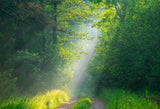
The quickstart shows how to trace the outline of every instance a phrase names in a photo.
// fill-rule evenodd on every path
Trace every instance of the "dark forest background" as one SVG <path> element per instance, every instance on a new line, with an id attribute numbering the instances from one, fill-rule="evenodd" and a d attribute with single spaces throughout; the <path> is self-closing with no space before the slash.
<path id="1" fill-rule="evenodd" d="M 86 33 L 79 33 L 77 29 L 82 23 L 90 22 L 90 18 L 93 17 L 99 21 L 92 26 L 98 28 L 101 33 L 96 48 L 96 56 L 93 57 L 88 66 L 86 77 L 85 83 L 82 87 L 88 87 L 92 88 L 97 92 L 104 88 L 109 87 L 123 88 L 135 91 L 135 90 L 146 89 L 154 91 L 160 91 L 160 14 L 160 0 L 89 0 L 91 1 L 75 0 L 0 0 L 0 96 L 8 96 L 16 94 L 25 94 L 27 93 L 34 94 L 40 91 L 45 91 L 53 89 L 67 89 L 72 81 L 72 68 L 64 69 L 69 65 L 70 65 L 76 60 L 80 59 L 80 54 L 85 53 L 84 51 L 79 51 L 80 47 L 76 45 L 79 40 L 90 40 Z"/>

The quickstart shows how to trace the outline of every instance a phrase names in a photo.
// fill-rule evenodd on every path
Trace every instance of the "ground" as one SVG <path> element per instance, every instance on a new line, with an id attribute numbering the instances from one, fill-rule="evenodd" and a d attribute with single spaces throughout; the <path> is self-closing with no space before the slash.
<path id="1" fill-rule="evenodd" d="M 68 109 L 72 107 L 77 101 L 78 100 L 72 100 L 68 102 L 66 102 L 62 104 L 58 107 L 55 109 Z"/>
<path id="2" fill-rule="evenodd" d="M 92 98 L 92 102 L 93 102 L 90 108 L 91 109 L 105 109 L 105 103 L 100 99 L 96 98 Z M 58 107 L 55 109 L 68 109 L 72 107 L 78 100 L 79 99 L 74 99 L 70 100 L 72 101 L 66 102 L 62 104 Z"/>
<path id="3" fill-rule="evenodd" d="M 96 98 L 92 98 L 93 103 L 92 104 L 90 108 L 91 109 L 105 109 L 105 103 L 100 99 Z"/>

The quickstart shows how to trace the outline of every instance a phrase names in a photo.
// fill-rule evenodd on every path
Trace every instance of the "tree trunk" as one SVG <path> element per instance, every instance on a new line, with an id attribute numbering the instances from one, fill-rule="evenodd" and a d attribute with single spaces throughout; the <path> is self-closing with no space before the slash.
<path id="1" fill-rule="evenodd" d="M 41 68 L 42 71 L 45 67 L 46 63 L 45 52 L 45 47 L 46 43 L 45 32 L 44 34 L 45 30 L 45 27 L 42 28 L 42 34 L 41 32 L 42 36 L 42 44 L 41 48 L 42 46 L 42 51 L 43 51 L 41 55 L 42 55 L 42 59 Z M 40 4 L 42 8 L 42 12 L 44 8 L 43 0 L 40 0 Z"/>
<path id="2" fill-rule="evenodd" d="M 42 33 L 42 49 L 44 53 L 45 51 L 45 45 L 46 41 L 44 33 L 45 29 L 43 26 Z M 43 4 L 43 0 L 40 0 L 41 8 L 42 6 L 42 12 L 43 10 L 43 6 L 44 8 Z"/>
<path id="3" fill-rule="evenodd" d="M 57 42 L 57 32 L 55 27 L 57 26 L 57 13 L 56 15 L 57 9 L 57 3 L 55 1 L 54 6 L 54 12 L 55 16 L 54 14 L 54 20 L 53 33 L 53 44 L 56 44 Z"/>

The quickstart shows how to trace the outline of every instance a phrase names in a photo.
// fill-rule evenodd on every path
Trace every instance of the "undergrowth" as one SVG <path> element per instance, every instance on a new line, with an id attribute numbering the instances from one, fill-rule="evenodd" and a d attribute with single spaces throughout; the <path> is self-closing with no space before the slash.
<path id="1" fill-rule="evenodd" d="M 138 96 L 132 93 L 125 91 L 121 89 L 103 89 L 99 96 L 101 97 L 99 98 L 102 98 L 106 104 L 106 108 L 109 109 L 159 109 L 156 103 L 151 101 L 150 99 L 145 99 Z"/>
<path id="2" fill-rule="evenodd" d="M 10 99 L 3 101 L 5 100 L 0 101 L 0 109 L 53 109 L 60 105 L 62 103 L 69 100 L 69 99 L 68 95 L 64 92 L 59 90 L 56 90 L 48 92 L 45 94 L 40 94 L 32 98 L 24 97 L 11 97 Z"/>
<path id="3" fill-rule="evenodd" d="M 75 103 L 71 109 L 89 109 L 90 106 L 92 102 L 90 99 L 91 98 L 84 98 L 80 99 L 77 103 Z"/>

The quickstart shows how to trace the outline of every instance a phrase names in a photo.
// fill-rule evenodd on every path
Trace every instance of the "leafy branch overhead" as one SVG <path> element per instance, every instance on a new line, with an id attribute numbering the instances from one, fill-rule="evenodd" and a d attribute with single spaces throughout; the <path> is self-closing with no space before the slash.
<path id="1" fill-rule="evenodd" d="M 91 10 L 88 4 L 82 0 L 0 0 L 0 18 L 1 22 L 0 27 L 0 72 L 6 72 L 12 76 L 9 76 L 13 81 L 15 77 L 18 79 L 13 82 L 17 86 L 14 88 L 7 87 L 12 90 L 16 89 L 21 93 L 25 93 L 30 91 L 35 93 L 39 90 L 42 90 L 56 88 L 64 86 L 65 87 L 71 83 L 73 68 L 66 67 L 67 65 L 76 60 L 80 59 L 80 54 L 85 54 L 85 52 L 79 52 L 83 51 L 81 47 L 76 45 L 81 40 L 92 40 L 91 36 L 88 36 L 88 32 L 79 32 L 78 28 L 85 22 L 88 22 L 91 15 L 92 15 Z M 61 76 L 65 77 L 59 80 L 59 82 L 55 82 L 57 77 L 57 79 L 62 77 Z M 0 83 L 3 87 L 6 84 Z M 6 81 L 8 77 L 6 74 Z M 36 86 L 38 88 L 32 88 Z M 9 85 L 7 81 L 6 83 Z"/>

